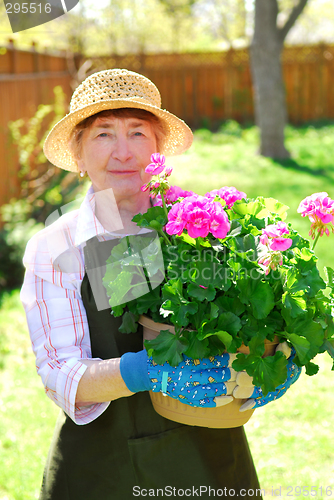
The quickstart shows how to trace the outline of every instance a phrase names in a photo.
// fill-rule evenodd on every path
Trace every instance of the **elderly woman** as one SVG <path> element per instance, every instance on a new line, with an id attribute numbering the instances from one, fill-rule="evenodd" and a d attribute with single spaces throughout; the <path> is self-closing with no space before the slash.
<path id="1" fill-rule="evenodd" d="M 165 419 L 154 411 L 147 391 L 151 388 L 147 370 L 147 356 L 142 347 L 142 331 L 122 336 L 118 331 L 121 321 L 110 314 L 110 309 L 99 306 L 89 275 L 89 270 L 96 270 L 97 276 L 103 276 L 103 267 L 113 245 L 122 234 L 134 234 L 138 229 L 131 220 L 135 214 L 145 212 L 150 206 L 149 193 L 140 189 L 151 178 L 145 171 L 152 153 L 159 152 L 169 155 L 179 154 L 189 148 L 192 142 L 192 133 L 184 122 L 160 107 L 160 95 L 153 83 L 141 75 L 125 70 L 108 70 L 91 75 L 74 91 L 69 114 L 55 125 L 46 140 L 44 151 L 48 159 L 58 167 L 89 176 L 92 184 L 80 209 L 63 214 L 29 241 L 24 258 L 26 273 L 21 295 L 26 312 L 38 372 L 42 379 L 47 394 L 62 410 L 58 419 L 45 470 L 40 499 L 65 500 L 126 499 L 142 495 L 178 495 L 210 497 L 219 490 L 227 496 L 230 489 L 247 498 L 260 495 L 259 486 L 243 428 L 215 429 L 187 426 Z"/>

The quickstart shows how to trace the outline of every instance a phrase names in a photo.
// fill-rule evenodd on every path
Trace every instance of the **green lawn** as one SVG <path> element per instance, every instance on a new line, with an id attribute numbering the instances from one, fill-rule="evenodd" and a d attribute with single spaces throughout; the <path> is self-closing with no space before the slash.
<path id="1" fill-rule="evenodd" d="M 296 212 L 300 201 L 305 197 L 315 192 L 327 191 L 334 199 L 334 124 L 319 128 L 309 127 L 296 129 L 288 126 L 286 144 L 292 155 L 292 159 L 281 163 L 256 154 L 258 143 L 258 133 L 255 127 L 242 130 L 231 126 L 224 127 L 227 132 L 213 134 L 207 130 L 196 131 L 193 147 L 181 156 L 168 159 L 168 165 L 175 167 L 170 182 L 186 189 L 191 189 L 200 194 L 204 194 L 211 189 L 226 186 L 234 186 L 251 197 L 262 196 L 275 198 L 289 206 L 288 220 L 304 237 L 308 237 L 310 223 Z M 317 243 L 316 252 L 320 259 L 320 268 L 334 261 L 334 245 L 329 238 L 324 237 Z"/>
<path id="2" fill-rule="evenodd" d="M 203 194 L 208 190 L 226 185 L 234 186 L 252 196 L 262 195 L 275 197 L 290 206 L 289 219 L 303 235 L 307 236 L 310 225 L 295 212 L 301 198 L 317 191 L 326 191 L 334 198 L 334 125 L 328 125 L 321 128 L 306 127 L 302 129 L 289 128 L 287 132 L 287 146 L 292 151 L 293 159 L 283 164 L 256 155 L 257 133 L 255 128 L 241 130 L 232 124 L 225 128 L 225 133 L 212 134 L 208 131 L 198 131 L 195 135 L 195 142 L 190 151 L 178 158 L 169 159 L 168 164 L 175 167 L 171 182 Z M 331 364 L 330 359 L 323 355 L 317 360 L 321 367 L 320 372 L 316 377 L 308 377 L 304 374 L 283 399 L 258 410 L 246 426 L 246 430 L 262 487 L 266 490 L 266 496 L 281 493 L 283 498 L 292 499 L 308 496 L 317 498 L 334 496 L 334 420 L 333 411 L 334 389 L 334 372 L 330 372 Z M 36 373 L 23 311 L 19 299 L 18 292 L 2 295 L 0 320 L 0 500 L 31 500 L 37 498 L 44 464 L 58 410 L 45 395 L 42 385 Z M 334 236 L 320 239 L 317 249 L 321 265 L 333 265 L 334 249 Z"/>

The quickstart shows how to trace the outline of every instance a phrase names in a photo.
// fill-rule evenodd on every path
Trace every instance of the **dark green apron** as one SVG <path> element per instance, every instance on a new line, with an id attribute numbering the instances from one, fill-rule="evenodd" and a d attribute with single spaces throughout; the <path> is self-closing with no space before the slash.
<path id="1" fill-rule="evenodd" d="M 237 497 L 241 489 L 260 489 L 243 428 L 225 429 L 212 429 L 182 425 L 163 418 L 154 411 L 147 391 L 113 401 L 102 415 L 87 425 L 76 425 L 63 411 L 59 416 L 46 465 L 40 500 L 129 500 L 146 492 L 148 496 L 162 496 L 162 492 L 157 492 L 157 488 L 163 489 L 164 496 L 180 497 L 175 492 L 188 489 L 184 495 L 194 498 L 200 495 L 204 499 L 212 498 L 213 494 L 209 495 L 209 489 L 223 489 L 226 498 L 229 489 L 234 489 Z M 137 352 L 142 349 L 142 328 L 135 334 L 122 334 L 118 332 L 121 320 L 112 316 L 109 309 L 98 311 L 86 272 L 81 288 L 82 299 L 87 313 L 93 357 L 104 359 L 119 357 L 127 351 Z M 101 280 L 104 272 L 101 262 L 105 262 L 115 241 L 99 242 L 96 237 L 87 242 L 85 249 L 85 266 L 100 268 Z M 255 494 L 241 494 L 245 498 L 254 498 Z"/>

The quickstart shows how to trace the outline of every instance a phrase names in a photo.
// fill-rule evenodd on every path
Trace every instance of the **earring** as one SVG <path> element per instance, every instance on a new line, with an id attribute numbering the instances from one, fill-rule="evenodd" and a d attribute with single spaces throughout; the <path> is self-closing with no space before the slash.
<path id="1" fill-rule="evenodd" d="M 80 171 L 80 177 L 84 177 L 85 173 L 84 171 Z"/>

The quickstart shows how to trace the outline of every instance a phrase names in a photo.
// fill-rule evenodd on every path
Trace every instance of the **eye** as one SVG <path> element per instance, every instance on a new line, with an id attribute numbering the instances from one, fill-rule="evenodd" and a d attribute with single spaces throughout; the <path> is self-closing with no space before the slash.
<path id="1" fill-rule="evenodd" d="M 105 133 L 101 133 L 97 136 L 100 137 L 107 137 L 108 135 L 108 133 L 104 132 Z"/>
<path id="2" fill-rule="evenodd" d="M 141 132 L 138 131 L 133 134 L 136 136 L 141 136 L 145 135 Z"/>

